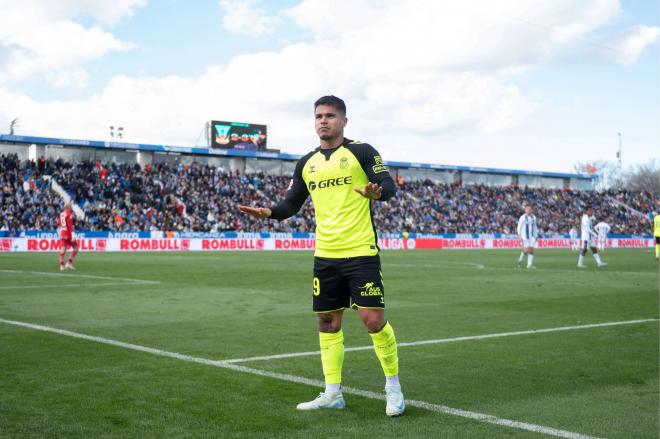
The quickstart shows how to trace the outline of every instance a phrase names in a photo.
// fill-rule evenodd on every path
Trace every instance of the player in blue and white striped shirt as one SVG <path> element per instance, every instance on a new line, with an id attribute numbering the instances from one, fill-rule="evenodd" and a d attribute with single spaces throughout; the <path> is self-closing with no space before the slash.
<path id="1" fill-rule="evenodd" d="M 525 213 L 520 218 L 518 222 L 517 231 L 518 235 L 522 241 L 523 245 L 523 250 L 522 250 L 518 260 L 518 266 L 520 266 L 526 253 L 527 256 L 527 269 L 534 268 L 533 264 L 534 254 L 534 249 L 536 245 L 536 241 L 538 236 L 538 229 L 536 217 L 532 213 L 532 207 L 528 203 L 525 207 Z"/>

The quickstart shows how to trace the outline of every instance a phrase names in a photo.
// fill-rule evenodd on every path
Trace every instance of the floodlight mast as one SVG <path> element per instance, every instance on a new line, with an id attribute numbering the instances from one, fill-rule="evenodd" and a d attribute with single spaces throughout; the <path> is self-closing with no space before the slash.
<path id="1" fill-rule="evenodd" d="M 113 140 L 116 136 L 118 139 L 122 139 L 124 136 L 124 128 L 120 126 L 115 128 L 112 124 L 109 127 L 110 132 L 110 136 Z"/>

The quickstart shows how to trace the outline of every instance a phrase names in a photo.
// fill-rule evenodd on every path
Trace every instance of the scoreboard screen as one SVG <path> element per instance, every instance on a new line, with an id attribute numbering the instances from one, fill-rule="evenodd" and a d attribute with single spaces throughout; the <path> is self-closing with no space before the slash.
<path id="1" fill-rule="evenodd" d="M 266 125 L 236 122 L 216 121 L 211 121 L 211 148 L 237 149 L 255 151 L 262 151 L 266 150 L 267 144 L 267 129 Z"/>

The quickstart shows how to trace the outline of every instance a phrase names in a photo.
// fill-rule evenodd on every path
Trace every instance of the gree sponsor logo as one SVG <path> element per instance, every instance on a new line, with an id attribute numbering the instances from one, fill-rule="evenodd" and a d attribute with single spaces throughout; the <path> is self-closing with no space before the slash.
<path id="1" fill-rule="evenodd" d="M 346 177 L 341 177 L 328 179 L 319 181 L 320 182 L 310 181 L 308 184 L 308 188 L 310 192 L 318 189 L 322 189 L 347 185 L 351 184 L 352 180 L 352 176 L 348 176 Z"/>
<path id="2" fill-rule="evenodd" d="M 361 289 L 360 294 L 362 296 L 382 296 L 382 291 L 380 287 L 376 287 L 374 282 L 368 282 L 362 287 L 359 288 Z"/>

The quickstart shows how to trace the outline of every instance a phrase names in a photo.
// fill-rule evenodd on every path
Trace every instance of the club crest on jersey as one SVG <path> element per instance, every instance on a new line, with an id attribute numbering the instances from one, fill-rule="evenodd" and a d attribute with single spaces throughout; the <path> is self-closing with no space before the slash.
<path id="1" fill-rule="evenodd" d="M 310 165 L 309 169 L 308 167 L 308 172 L 310 173 L 314 173 L 315 171 L 315 165 Z"/>
<path id="2" fill-rule="evenodd" d="M 348 158 L 346 157 L 342 157 L 340 160 L 340 168 L 343 169 L 347 169 L 349 165 Z"/>

